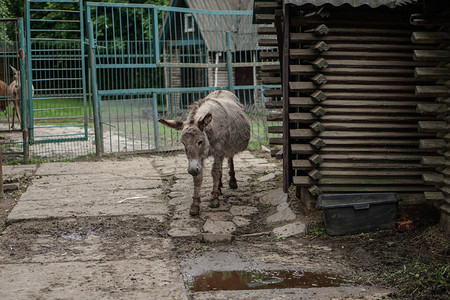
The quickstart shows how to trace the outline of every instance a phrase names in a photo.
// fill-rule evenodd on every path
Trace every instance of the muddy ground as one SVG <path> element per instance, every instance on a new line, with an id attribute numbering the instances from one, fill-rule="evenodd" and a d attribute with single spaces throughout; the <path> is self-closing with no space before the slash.
<path id="1" fill-rule="evenodd" d="M 268 234 L 270 230 L 261 220 L 270 208 L 260 207 L 259 214 L 253 215 L 251 224 L 239 230 L 231 243 L 204 243 L 195 238 L 181 238 L 173 239 L 173 246 L 169 253 L 187 274 L 192 262 L 226 254 L 236 255 L 251 266 L 251 256 L 278 262 L 285 267 L 300 264 L 307 269 L 317 263 L 329 262 L 327 271 L 339 274 L 351 285 L 374 286 L 384 288 L 390 292 L 382 298 L 413 299 L 450 299 L 450 240 L 448 235 L 438 229 L 439 212 L 433 207 L 400 207 L 400 212 L 408 214 L 416 226 L 413 230 L 405 232 L 390 230 L 337 237 L 333 237 L 326 234 L 321 212 L 317 211 L 306 216 L 302 214 L 297 201 L 294 197 L 290 197 L 290 206 L 299 217 L 307 226 L 307 235 L 298 237 L 278 238 Z M 135 250 L 143 240 L 156 238 L 169 239 L 170 213 L 165 220 L 155 220 L 140 216 L 130 216 L 130 218 L 108 217 L 77 217 L 65 219 L 31 221 L 8 224 L 6 218 L 34 176 L 24 176 L 18 179 L 19 190 L 6 192 L 4 199 L 0 201 L 0 248 L 1 258 L 5 264 L 12 263 L 45 261 L 46 256 L 58 254 L 62 261 L 70 260 L 85 253 L 73 244 L 86 242 L 91 236 L 108 237 L 101 245 L 101 253 L 108 256 L 108 261 L 114 261 L 126 258 L 138 259 L 148 257 L 150 249 Z M 36 239 L 44 237 L 57 243 L 41 243 L 39 247 L 31 246 L 37 243 Z M 106 283 L 104 288 L 113 298 L 114 292 L 113 285 Z M 133 285 L 138 285 L 140 278 L 138 273 L 131 279 Z M 267 153 L 257 152 L 254 156 L 261 156 L 271 160 Z M 222 293 L 218 300 L 227 298 Z M 199 293 L 194 299 L 203 299 Z M 171 184 L 168 180 L 162 184 Z M 279 175 L 276 180 L 280 181 Z"/>

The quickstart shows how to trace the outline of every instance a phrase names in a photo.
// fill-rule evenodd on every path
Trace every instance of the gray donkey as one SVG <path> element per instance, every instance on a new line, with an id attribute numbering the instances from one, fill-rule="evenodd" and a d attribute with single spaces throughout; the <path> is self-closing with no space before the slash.
<path id="1" fill-rule="evenodd" d="M 214 162 L 212 167 L 213 187 L 210 207 L 214 208 L 219 206 L 219 196 L 221 195 L 222 179 L 222 166 L 224 158 L 228 158 L 229 172 L 230 179 L 229 184 L 230 188 L 237 189 L 237 184 L 234 169 L 233 156 L 247 148 L 250 136 L 250 126 L 249 121 L 238 99 L 233 93 L 223 90 L 211 92 L 206 98 L 199 100 L 190 107 L 190 112 L 186 121 L 158 119 L 159 122 L 174 129 L 182 131 L 180 141 L 183 143 L 188 160 L 188 172 L 193 176 L 194 184 L 193 202 L 190 209 L 190 215 L 194 216 L 199 214 L 200 210 L 200 192 L 203 179 L 203 172 L 204 160 L 209 156 L 214 156 Z"/>

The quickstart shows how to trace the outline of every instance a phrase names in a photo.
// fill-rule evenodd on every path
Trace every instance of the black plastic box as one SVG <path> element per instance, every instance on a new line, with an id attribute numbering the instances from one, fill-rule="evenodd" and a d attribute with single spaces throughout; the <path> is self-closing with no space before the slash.
<path id="1" fill-rule="evenodd" d="M 323 195 L 319 196 L 318 202 L 319 208 L 323 210 L 326 230 L 329 235 L 338 235 L 351 234 L 386 229 L 395 229 L 397 218 L 397 212 L 398 202 L 402 200 L 397 193 L 365 193 L 363 194 L 341 194 Z"/>

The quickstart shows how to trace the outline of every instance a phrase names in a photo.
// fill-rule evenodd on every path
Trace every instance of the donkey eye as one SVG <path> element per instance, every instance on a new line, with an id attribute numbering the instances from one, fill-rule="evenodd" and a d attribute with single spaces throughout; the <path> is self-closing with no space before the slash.
<path id="1" fill-rule="evenodd" d="M 203 142 L 204 141 L 198 141 L 198 146 L 201 146 Z"/>

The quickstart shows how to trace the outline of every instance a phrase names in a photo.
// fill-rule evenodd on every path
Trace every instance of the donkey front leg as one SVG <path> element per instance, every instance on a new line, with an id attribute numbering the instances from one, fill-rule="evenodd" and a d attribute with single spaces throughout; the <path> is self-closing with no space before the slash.
<path id="1" fill-rule="evenodd" d="M 232 157 L 228 159 L 229 173 L 230 181 L 229 179 L 229 184 L 230 188 L 235 189 L 237 189 L 238 188 L 237 183 L 237 179 L 236 181 L 235 175 L 234 164 L 233 157 Z"/>
<path id="2" fill-rule="evenodd" d="M 211 202 L 210 207 L 215 208 L 219 207 L 219 197 L 221 194 L 222 171 L 223 160 L 223 156 L 217 156 L 214 158 L 214 162 L 212 168 L 213 186 Z"/>
<path id="3" fill-rule="evenodd" d="M 193 201 L 191 205 L 190 210 L 189 212 L 191 216 L 195 216 L 199 214 L 200 210 L 200 204 L 201 200 L 200 198 L 200 194 L 203 178 L 203 169 L 198 176 L 193 176 L 194 184 L 194 188 Z"/>

